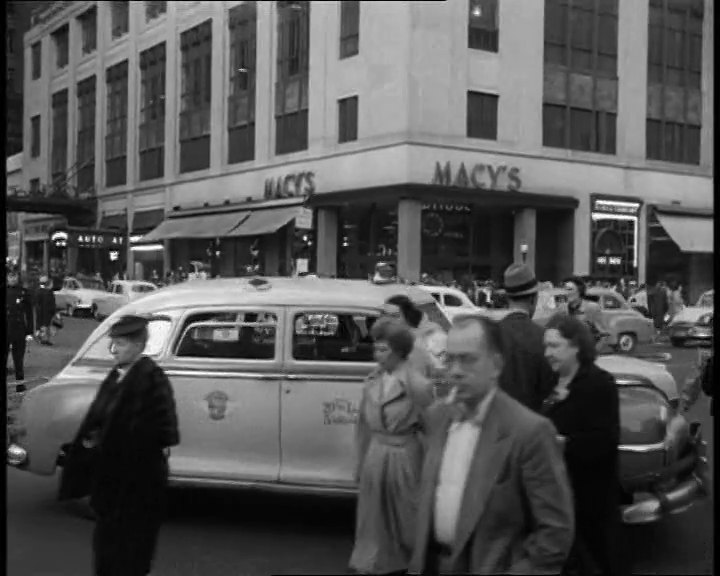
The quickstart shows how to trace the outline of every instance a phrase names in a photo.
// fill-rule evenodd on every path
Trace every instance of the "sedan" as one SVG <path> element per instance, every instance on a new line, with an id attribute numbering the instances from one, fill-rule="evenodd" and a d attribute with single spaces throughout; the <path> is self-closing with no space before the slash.
<path id="1" fill-rule="evenodd" d="M 703 342 L 710 343 L 713 332 L 714 298 L 714 290 L 709 290 L 701 295 L 695 306 L 689 306 L 684 308 L 677 314 L 672 319 L 669 326 L 669 335 L 672 345 L 677 347 L 685 345 L 687 341 Z"/>
<path id="2" fill-rule="evenodd" d="M 54 293 L 56 309 L 63 311 L 69 316 L 73 316 L 80 312 L 87 314 L 91 313 L 92 303 L 95 298 L 106 294 L 102 280 L 84 278 L 68 277 L 63 281 L 62 288 Z"/>
<path id="3" fill-rule="evenodd" d="M 94 317 L 99 321 L 109 316 L 119 308 L 148 294 L 157 290 L 155 285 L 151 283 L 142 281 L 113 281 L 107 293 L 97 297 L 93 300 L 91 310 Z"/>
<path id="4" fill-rule="evenodd" d="M 475 306 L 467 295 L 460 290 L 454 288 L 442 286 L 419 285 L 420 288 L 430 293 L 451 321 L 454 316 L 463 313 L 470 313 L 477 312 L 479 308 Z"/>

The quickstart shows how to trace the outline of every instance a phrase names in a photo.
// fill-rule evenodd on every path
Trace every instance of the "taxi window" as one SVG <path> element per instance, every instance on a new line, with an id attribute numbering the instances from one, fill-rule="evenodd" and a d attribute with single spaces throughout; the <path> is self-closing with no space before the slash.
<path id="1" fill-rule="evenodd" d="M 366 313 L 344 313 L 313 311 L 296 314 L 293 320 L 293 359 L 304 361 L 351 362 L 373 362 L 373 343 L 370 334 L 370 329 L 379 316 Z"/>
<path id="2" fill-rule="evenodd" d="M 449 294 L 445 294 L 444 297 L 445 305 L 449 307 L 462 307 L 463 303 L 461 299 L 455 295 Z"/>
<path id="3" fill-rule="evenodd" d="M 143 293 L 150 292 L 155 290 L 155 287 L 144 285 L 135 285 L 133 286 L 132 287 L 132 291 L 138 293 Z"/>
<path id="4" fill-rule="evenodd" d="M 603 296 L 603 308 L 608 310 L 612 310 L 623 309 L 623 304 L 619 299 L 614 296 L 608 295 Z"/>
<path id="5" fill-rule="evenodd" d="M 277 315 L 262 311 L 243 311 L 239 312 L 221 312 L 201 313 L 190 316 L 185 322 L 174 354 L 179 357 L 211 358 L 255 360 L 271 360 L 275 358 L 277 325 Z"/>
<path id="6" fill-rule="evenodd" d="M 170 318 L 157 318 L 149 321 L 148 326 L 148 340 L 143 354 L 150 356 L 156 356 L 161 352 L 170 332 L 172 324 Z M 80 360 L 114 360 L 112 355 L 109 351 L 110 339 L 108 331 L 91 345 Z"/>

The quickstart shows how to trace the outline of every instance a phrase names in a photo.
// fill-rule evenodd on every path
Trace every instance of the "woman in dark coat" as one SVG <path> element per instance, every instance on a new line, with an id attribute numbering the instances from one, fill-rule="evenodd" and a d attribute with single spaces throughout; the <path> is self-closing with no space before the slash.
<path id="1" fill-rule="evenodd" d="M 595 365 L 596 352 L 595 341 L 586 323 L 575 317 L 559 314 L 549 319 L 544 336 L 545 355 L 557 377 L 556 387 L 544 404 L 542 411 L 554 424 L 564 443 L 567 468 L 574 493 L 576 517 L 576 539 L 567 568 L 575 565 L 580 574 L 594 574 L 592 563 L 596 564 L 603 574 L 617 576 L 625 573 L 620 543 L 621 519 L 618 462 L 618 449 L 620 434 L 618 390 L 612 375 Z"/>
<path id="2" fill-rule="evenodd" d="M 172 388 L 162 369 L 150 358 L 142 355 L 148 337 L 147 320 L 136 316 L 124 316 L 110 329 L 111 349 L 117 365 L 103 382 L 69 450 L 60 485 L 60 500 L 90 495 L 90 503 L 97 518 L 93 540 L 94 576 L 146 576 L 150 572 L 163 512 L 168 473 L 167 449 L 180 443 L 175 403 Z"/>

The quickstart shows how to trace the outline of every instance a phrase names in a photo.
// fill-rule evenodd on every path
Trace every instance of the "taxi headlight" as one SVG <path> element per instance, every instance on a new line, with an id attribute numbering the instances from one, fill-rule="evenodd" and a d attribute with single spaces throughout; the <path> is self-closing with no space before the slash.
<path id="1" fill-rule="evenodd" d="M 14 466 L 19 466 L 26 462 L 27 458 L 27 453 L 25 449 L 15 444 L 11 444 L 7 449 L 7 464 Z"/>

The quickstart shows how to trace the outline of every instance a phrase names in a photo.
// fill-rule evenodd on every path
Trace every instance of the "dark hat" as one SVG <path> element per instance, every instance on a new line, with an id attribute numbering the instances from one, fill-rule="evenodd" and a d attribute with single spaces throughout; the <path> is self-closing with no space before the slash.
<path id="1" fill-rule="evenodd" d="M 110 336 L 111 338 L 132 336 L 138 334 L 146 328 L 148 324 L 148 320 L 144 317 L 133 315 L 124 315 L 110 328 Z"/>
<path id="2" fill-rule="evenodd" d="M 514 297 L 530 295 L 538 292 L 539 288 L 538 283 L 532 270 L 527 265 L 521 264 L 512 264 L 505 270 L 504 277 L 504 285 L 507 296 L 511 298 Z"/>

